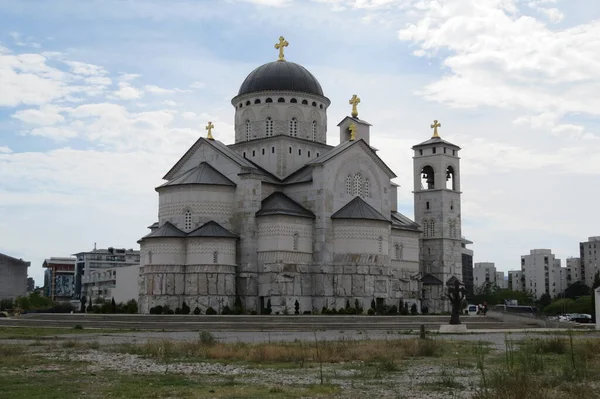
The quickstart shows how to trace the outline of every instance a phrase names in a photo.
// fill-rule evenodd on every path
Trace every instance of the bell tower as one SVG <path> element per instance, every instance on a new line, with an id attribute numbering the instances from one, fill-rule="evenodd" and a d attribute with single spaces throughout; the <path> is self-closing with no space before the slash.
<path id="1" fill-rule="evenodd" d="M 423 231 L 420 242 L 420 263 L 422 274 L 431 274 L 445 284 L 453 277 L 462 281 L 461 222 L 460 159 L 458 155 L 460 147 L 444 140 L 439 136 L 438 129 L 442 126 L 436 119 L 431 126 L 433 130 L 433 135 L 430 139 L 412 147 L 414 151 L 413 163 L 414 183 L 414 209 L 415 221 L 421 225 Z"/>

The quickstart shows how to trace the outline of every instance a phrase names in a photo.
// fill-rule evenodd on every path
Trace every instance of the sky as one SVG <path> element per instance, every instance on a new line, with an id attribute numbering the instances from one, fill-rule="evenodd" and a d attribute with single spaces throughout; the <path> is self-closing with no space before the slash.
<path id="1" fill-rule="evenodd" d="M 233 98 L 245 77 L 257 66 L 278 59 L 274 45 L 281 34 L 289 41 L 285 59 L 302 64 L 316 76 L 332 103 L 328 111 L 328 144 L 339 144 L 336 124 L 350 113 L 349 98 L 358 93 L 360 117 L 372 124 L 371 143 L 397 175 L 400 211 L 413 218 L 412 146 L 430 138 L 433 119 L 441 121 L 440 136 L 461 147 L 462 234 L 473 242 L 474 262 L 491 261 L 502 271 L 520 269 L 520 257 L 534 248 L 551 248 L 560 259 L 578 255 L 579 242 L 600 234 L 600 213 L 594 211 L 600 188 L 600 4 L 595 0 L 373 0 L 119 0 L 0 0 L 0 252 L 33 262 L 28 273 L 43 285 L 43 260 L 51 256 L 64 256 L 98 247 L 140 248 L 136 241 L 150 231 L 146 228 L 157 220 L 157 187 L 163 175 L 201 135 L 208 121 L 215 123 L 214 136 L 225 144 L 233 143 Z"/>

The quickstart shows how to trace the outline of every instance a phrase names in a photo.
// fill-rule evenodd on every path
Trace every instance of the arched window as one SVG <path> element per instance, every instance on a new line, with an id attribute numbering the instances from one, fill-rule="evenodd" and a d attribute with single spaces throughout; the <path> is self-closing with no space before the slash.
<path id="1" fill-rule="evenodd" d="M 448 221 L 449 227 L 449 232 L 450 238 L 457 238 L 456 220 L 452 219 Z"/>
<path id="2" fill-rule="evenodd" d="M 261 100 L 259 99 L 255 99 L 254 104 L 260 104 L 261 102 Z"/>
<path id="3" fill-rule="evenodd" d="M 317 105 L 317 103 L 316 102 L 312 102 L 312 106 L 316 107 Z"/>
<path id="4" fill-rule="evenodd" d="M 435 187 L 434 171 L 432 167 L 428 165 L 424 167 L 423 167 L 421 171 L 421 179 L 422 177 L 421 185 L 421 189 L 428 189 L 426 190 L 434 189 Z"/>
<path id="5" fill-rule="evenodd" d="M 369 179 L 367 178 L 365 178 L 363 184 L 363 194 L 365 197 L 369 197 Z"/>
<path id="6" fill-rule="evenodd" d="M 148 264 L 152 264 L 152 251 L 149 251 L 148 254 Z"/>
<path id="7" fill-rule="evenodd" d="M 186 230 L 191 230 L 192 226 L 192 215 L 190 210 L 188 210 L 185 212 L 185 216 L 184 225 Z"/>
<path id="8" fill-rule="evenodd" d="M 452 166 L 448 166 L 446 170 L 446 183 L 445 188 L 451 190 L 456 190 L 455 181 L 455 174 L 454 169 Z"/>
<path id="9" fill-rule="evenodd" d="M 316 141 L 317 139 L 317 123 L 316 121 L 312 121 L 312 141 Z"/>
<path id="10" fill-rule="evenodd" d="M 402 244 L 395 244 L 395 248 L 394 246 L 395 252 L 395 259 L 397 260 L 401 260 L 403 256 L 403 248 Z"/>
<path id="11" fill-rule="evenodd" d="M 299 245 L 299 236 L 298 232 L 295 232 L 293 238 L 293 249 L 294 251 L 298 251 Z"/>
<path id="12" fill-rule="evenodd" d="M 251 105 L 251 102 L 249 101 L 247 101 L 245 105 L 247 106 Z"/>
<path id="13" fill-rule="evenodd" d="M 214 264 L 218 263 L 218 251 L 214 251 L 213 254 L 213 263 L 216 263 Z"/>
<path id="14" fill-rule="evenodd" d="M 246 140 L 249 141 L 251 138 L 251 122 L 248 120 L 246 120 L 245 125 Z"/>
<path id="15" fill-rule="evenodd" d="M 378 239 L 378 247 L 379 253 L 382 253 L 383 251 L 383 238 L 380 236 Z"/>
<path id="16" fill-rule="evenodd" d="M 319 108 L 320 106 L 320 109 L 323 109 L 323 104 L 320 104 Z"/>
<path id="17" fill-rule="evenodd" d="M 435 222 L 436 221 L 432 220 L 430 222 L 430 236 L 433 237 L 435 236 Z"/>
<path id="18" fill-rule="evenodd" d="M 267 103 L 271 103 L 274 101 L 270 98 L 268 98 L 264 101 Z"/>
<path id="19" fill-rule="evenodd" d="M 346 179 L 346 192 L 348 195 L 352 195 L 353 192 L 352 177 L 351 175 L 348 175 Z"/>
<path id="20" fill-rule="evenodd" d="M 305 99 L 303 100 L 302 101 L 303 106 L 304 105 L 308 105 L 308 101 Z"/>
<path id="21" fill-rule="evenodd" d="M 273 136 L 273 120 L 271 117 L 267 117 L 265 123 L 266 136 L 268 137 Z"/>
<path id="22" fill-rule="evenodd" d="M 290 121 L 289 128 L 289 132 L 290 136 L 295 137 L 297 137 L 298 125 L 298 121 L 296 117 L 293 117 Z"/>
<path id="23" fill-rule="evenodd" d="M 425 238 L 429 237 L 429 221 L 427 220 L 423 220 L 422 223 L 423 230 L 423 234 Z"/>
<path id="24" fill-rule="evenodd" d="M 290 103 L 297 103 L 297 99 L 296 98 L 292 98 L 290 101 Z"/>
<path id="25" fill-rule="evenodd" d="M 285 103 L 285 99 L 283 98 L 279 98 L 278 101 L 278 103 Z"/>
<path id="26" fill-rule="evenodd" d="M 361 197 L 363 196 L 362 187 L 362 178 L 360 173 L 355 173 L 353 181 L 354 185 L 353 190 L 353 195 L 357 195 Z"/>

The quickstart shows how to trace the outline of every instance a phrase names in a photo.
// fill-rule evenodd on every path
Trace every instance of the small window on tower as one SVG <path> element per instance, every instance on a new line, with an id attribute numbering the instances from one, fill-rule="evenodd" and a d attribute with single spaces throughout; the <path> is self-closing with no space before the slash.
<path id="1" fill-rule="evenodd" d="M 255 150 L 253 150 L 252 153 L 252 157 L 255 157 Z"/>
<path id="2" fill-rule="evenodd" d="M 454 150 L 452 150 L 452 155 L 455 156 L 456 155 L 456 151 Z"/>
<path id="3" fill-rule="evenodd" d="M 245 125 L 246 136 L 246 140 L 249 141 L 251 138 L 251 122 L 248 120 L 246 120 Z"/>
<path id="4" fill-rule="evenodd" d="M 272 153 L 275 153 L 275 147 L 273 146 L 271 150 L 272 150 Z"/>
<path id="5" fill-rule="evenodd" d="M 445 154 L 447 150 L 445 146 L 443 149 L 444 154 Z"/>
<path id="6" fill-rule="evenodd" d="M 292 152 L 292 147 L 289 147 L 289 154 L 293 153 Z"/>
<path id="7" fill-rule="evenodd" d="M 271 117 L 267 117 L 265 121 L 265 132 L 267 137 L 273 136 L 273 120 Z"/>
<path id="8" fill-rule="evenodd" d="M 260 99 L 256 99 L 254 102 L 254 104 L 260 104 L 261 102 L 261 100 Z"/>
<path id="9" fill-rule="evenodd" d="M 192 216 L 191 211 L 187 210 L 185 213 L 185 220 L 184 225 L 186 230 L 190 230 L 192 227 Z"/>
<path id="10" fill-rule="evenodd" d="M 436 154 L 436 147 L 433 147 L 432 149 L 432 153 L 435 154 Z"/>
<path id="11" fill-rule="evenodd" d="M 262 155 L 265 155 L 265 150 L 266 149 L 262 148 Z"/>
<path id="12" fill-rule="evenodd" d="M 245 105 L 247 106 L 251 105 L 251 102 L 249 101 L 247 101 Z"/>
<path id="13" fill-rule="evenodd" d="M 214 264 L 218 263 L 218 251 L 214 251 L 213 254 L 213 263 L 216 263 Z"/>
<path id="14" fill-rule="evenodd" d="M 301 156 L 301 149 L 298 149 L 298 155 Z"/>
<path id="15" fill-rule="evenodd" d="M 293 249 L 294 251 L 298 251 L 299 245 L 299 236 L 298 232 L 295 232 L 293 238 Z"/>
<path id="16" fill-rule="evenodd" d="M 278 103 L 285 103 L 285 99 L 283 98 L 279 98 L 278 101 Z"/>
<path id="17" fill-rule="evenodd" d="M 246 152 L 243 152 L 243 157 L 246 158 Z"/>
<path id="18" fill-rule="evenodd" d="M 317 139 L 317 123 L 316 121 L 312 121 L 312 141 L 316 141 Z"/>
<path id="19" fill-rule="evenodd" d="M 419 155 L 423 155 L 423 151 L 421 148 L 419 151 Z"/>
<path id="20" fill-rule="evenodd" d="M 317 105 L 317 103 L 316 102 L 312 102 L 312 106 L 316 107 Z"/>
<path id="21" fill-rule="evenodd" d="M 430 203 L 428 200 L 426 203 L 426 209 L 429 210 L 430 208 Z"/>
<path id="22" fill-rule="evenodd" d="M 298 127 L 298 119 L 295 117 L 294 117 L 290 120 L 289 125 L 289 135 L 293 137 L 297 137 Z"/>
<path id="23" fill-rule="evenodd" d="M 306 100 L 302 100 L 302 104 L 304 105 L 308 105 L 308 101 L 305 99 Z"/>
<path id="24" fill-rule="evenodd" d="M 317 152 L 316 157 L 319 157 L 319 152 Z"/>
<path id="25" fill-rule="evenodd" d="M 383 251 L 383 238 L 380 236 L 378 239 L 378 245 L 379 253 L 382 253 Z"/>
<path id="26" fill-rule="evenodd" d="M 308 156 L 310 159 L 311 154 L 310 149 L 308 152 Z"/>
<path id="27" fill-rule="evenodd" d="M 270 98 L 268 98 L 264 101 L 267 103 L 271 103 L 274 101 Z"/>
<path id="28" fill-rule="evenodd" d="M 290 101 L 290 103 L 297 103 L 297 99 L 296 98 L 292 98 Z"/>

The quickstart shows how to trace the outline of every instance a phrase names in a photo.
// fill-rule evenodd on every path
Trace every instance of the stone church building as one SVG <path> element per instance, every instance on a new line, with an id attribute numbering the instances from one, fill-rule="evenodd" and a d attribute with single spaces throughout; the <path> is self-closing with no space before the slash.
<path id="1" fill-rule="evenodd" d="M 288 44 L 281 38 L 279 60 L 262 65 L 250 73 L 231 102 L 235 109 L 235 144 L 225 144 L 214 138 L 210 121 L 207 137 L 199 139 L 164 176 L 165 183 L 155 189 L 159 196 L 158 222 L 149 227 L 151 232 L 141 239 L 141 263 L 139 285 L 140 312 L 147 313 L 154 306 L 181 307 L 184 301 L 192 309 L 199 307 L 204 313 L 209 306 L 219 311 L 240 297 L 246 310 L 261 312 L 270 300 L 273 312 L 294 313 L 295 300 L 299 302 L 300 312 L 343 307 L 358 300 L 366 311 L 374 299 L 377 304 L 398 305 L 399 300 L 438 311 L 444 307 L 444 284 L 456 278 L 461 279 L 461 233 L 458 147 L 441 139 L 437 133 L 437 120 L 432 138 L 414 147 L 414 185 L 416 223 L 398 212 L 396 176 L 370 145 L 371 124 L 358 117 L 356 95 L 351 99 L 352 113 L 339 121 L 339 145 L 327 145 L 327 110 L 330 104 L 318 80 L 303 66 L 284 60 L 282 47 Z"/>

